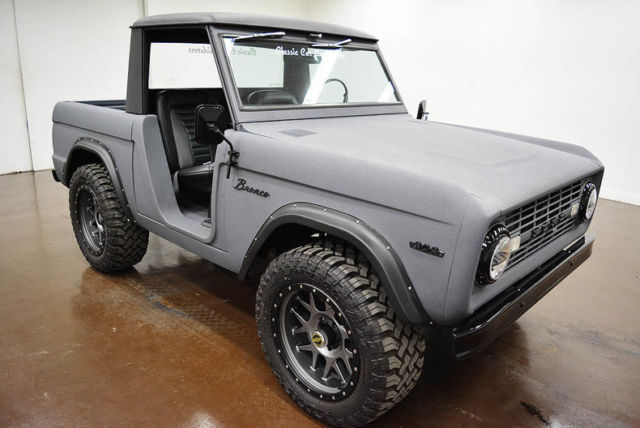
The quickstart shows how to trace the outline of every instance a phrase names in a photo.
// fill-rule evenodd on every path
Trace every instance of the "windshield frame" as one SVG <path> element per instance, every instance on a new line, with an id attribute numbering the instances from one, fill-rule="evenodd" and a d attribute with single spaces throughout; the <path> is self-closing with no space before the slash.
<path id="1" fill-rule="evenodd" d="M 349 43 L 348 47 L 371 51 L 375 52 L 388 79 L 393 86 L 397 102 L 376 102 L 324 104 L 310 104 L 259 106 L 244 106 L 241 101 L 239 92 L 224 43 L 224 38 L 248 35 L 256 32 L 282 30 L 286 31 L 286 35 L 278 40 L 309 45 L 315 41 L 309 39 L 309 33 L 284 29 L 233 28 L 218 28 L 210 26 L 211 37 L 222 74 L 223 83 L 227 88 L 226 93 L 230 104 L 235 111 L 236 123 L 248 122 L 280 120 L 327 117 L 336 117 L 373 114 L 407 113 L 401 96 L 376 42 L 367 40 L 357 39 Z M 322 42 L 337 42 L 342 40 L 346 37 L 332 35 L 322 39 Z"/>

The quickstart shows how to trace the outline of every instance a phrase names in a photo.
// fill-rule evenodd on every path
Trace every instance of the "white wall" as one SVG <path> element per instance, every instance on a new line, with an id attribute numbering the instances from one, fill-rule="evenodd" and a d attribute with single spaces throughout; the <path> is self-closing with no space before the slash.
<path id="1" fill-rule="evenodd" d="M 432 120 L 507 131 L 584 145 L 601 159 L 606 167 L 602 196 L 640 205 L 640 169 L 637 165 L 640 156 L 640 1 L 608 0 L 448 1 L 325 0 L 311 3 L 310 18 L 361 28 L 379 37 L 383 52 L 410 112 L 415 115 L 419 99 L 427 98 Z"/>
<path id="2" fill-rule="evenodd" d="M 27 171 L 32 169 L 22 87 L 19 58 L 18 53 L 12 0 L 0 0 L 0 129 L 2 133 L 0 137 L 0 174 L 18 171 Z"/>
<path id="3" fill-rule="evenodd" d="M 89 1 L 67 0 L 48 1 L 44 0 L 20 0 L 15 2 L 15 9 L 24 86 L 24 90 L 34 170 L 52 168 L 51 125 L 51 115 L 55 102 L 62 100 L 81 100 L 118 98 L 124 99 L 126 91 L 129 39 L 129 25 L 141 15 L 141 2 L 129 0 L 97 0 Z"/>
<path id="4" fill-rule="evenodd" d="M 415 113 L 417 102 L 426 97 L 432 120 L 496 129 L 575 143 L 585 146 L 604 161 L 606 168 L 603 196 L 640 205 L 640 168 L 635 166 L 640 156 L 640 30 L 640 2 L 631 0 L 524 0 L 444 1 L 322 0 L 227 1 L 213 0 L 62 0 L 54 2 L 42 0 L 15 0 L 18 41 L 34 169 L 51 168 L 51 110 L 57 100 L 120 98 L 125 97 L 129 25 L 144 13 L 149 14 L 195 11 L 234 11 L 272 14 L 332 22 L 367 30 L 380 38 L 383 52 L 411 114 Z M 0 124 L 4 134 L 0 141 L 0 173 L 30 169 L 20 74 L 10 0 L 0 0 L 0 89 L 7 102 L 0 104 Z"/>

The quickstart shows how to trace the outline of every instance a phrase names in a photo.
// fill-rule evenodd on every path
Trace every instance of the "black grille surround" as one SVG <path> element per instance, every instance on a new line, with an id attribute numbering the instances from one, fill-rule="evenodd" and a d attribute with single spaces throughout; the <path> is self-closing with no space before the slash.
<path id="1" fill-rule="evenodd" d="M 513 252 L 505 272 L 509 270 L 528 258 L 549 243 L 566 233 L 576 228 L 581 222 L 578 212 L 571 216 L 571 208 L 576 202 L 579 206 L 583 187 L 591 179 L 585 178 L 548 194 L 507 213 L 504 217 L 504 224 L 512 237 L 520 236 L 521 242 L 519 249 Z"/>

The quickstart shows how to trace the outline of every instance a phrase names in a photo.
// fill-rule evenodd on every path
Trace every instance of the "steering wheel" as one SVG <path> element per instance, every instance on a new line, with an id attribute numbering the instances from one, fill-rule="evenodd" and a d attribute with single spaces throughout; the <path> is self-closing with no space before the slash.
<path id="1" fill-rule="evenodd" d="M 343 87 L 344 88 L 343 103 L 347 103 L 348 101 L 348 89 L 345 83 L 341 80 L 337 78 L 330 78 L 325 81 L 325 85 L 331 82 L 336 82 L 340 83 Z"/>

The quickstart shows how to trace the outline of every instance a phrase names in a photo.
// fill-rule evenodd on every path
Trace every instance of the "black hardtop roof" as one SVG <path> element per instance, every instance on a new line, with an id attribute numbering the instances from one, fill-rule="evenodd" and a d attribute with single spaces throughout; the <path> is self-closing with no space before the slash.
<path id="1" fill-rule="evenodd" d="M 132 28 L 209 24 L 225 24 L 241 26 L 303 31 L 344 36 L 377 41 L 375 37 L 365 32 L 347 27 L 332 24 L 306 20 L 265 15 L 237 13 L 209 12 L 202 12 L 198 13 L 183 13 L 154 15 L 141 18 L 133 23 Z"/>

